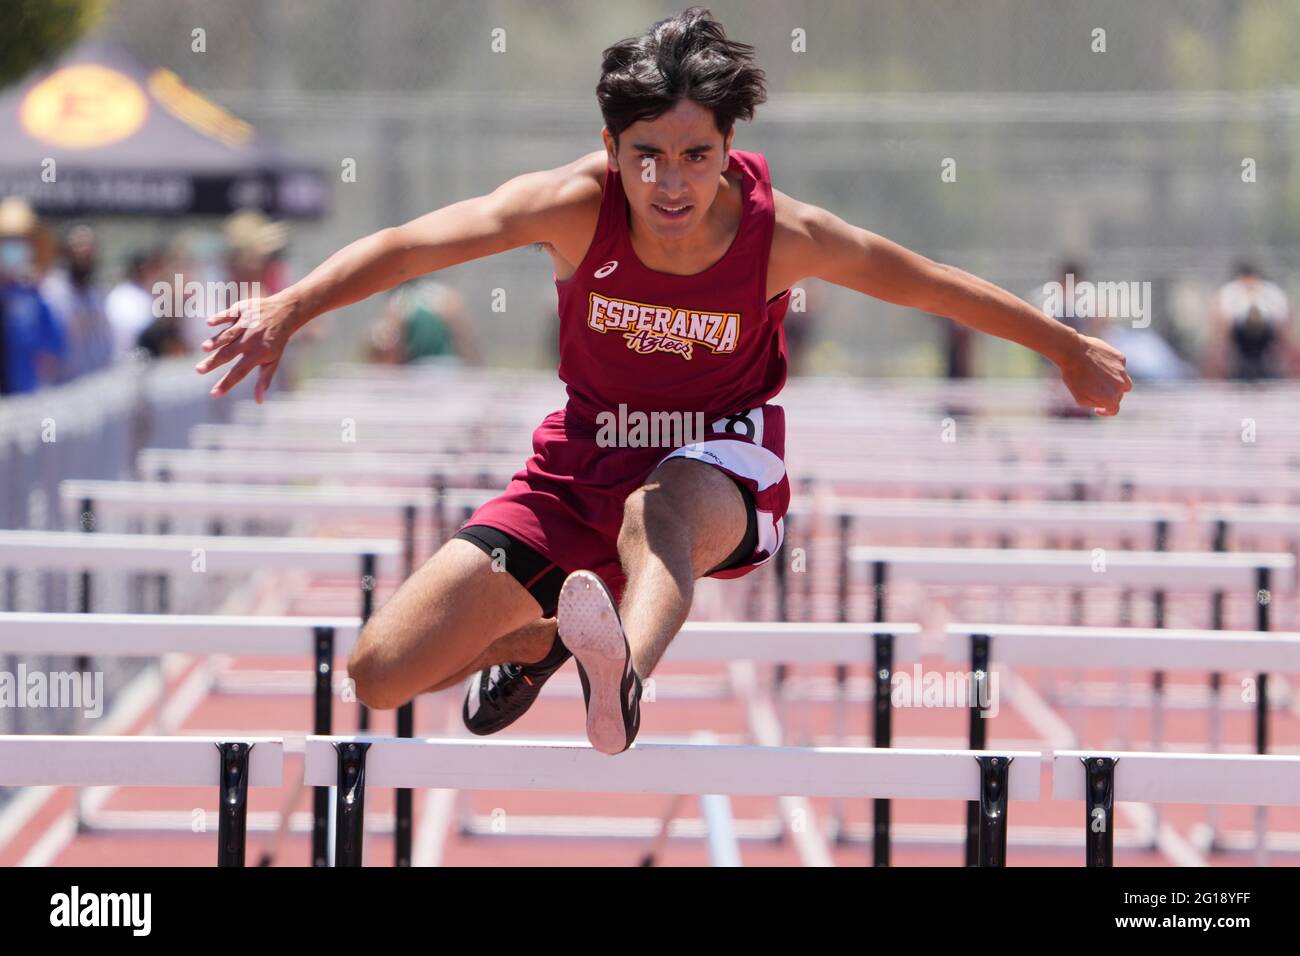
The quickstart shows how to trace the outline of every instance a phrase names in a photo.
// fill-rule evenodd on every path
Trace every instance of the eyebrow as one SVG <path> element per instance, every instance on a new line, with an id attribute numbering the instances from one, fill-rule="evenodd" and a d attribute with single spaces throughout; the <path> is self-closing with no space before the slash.
<path id="1" fill-rule="evenodd" d="M 636 143 L 631 145 L 636 152 L 646 152 L 660 154 L 664 153 L 664 150 L 652 144 Z M 685 153 L 702 153 L 712 151 L 715 147 L 710 144 L 703 144 L 686 148 Z"/>

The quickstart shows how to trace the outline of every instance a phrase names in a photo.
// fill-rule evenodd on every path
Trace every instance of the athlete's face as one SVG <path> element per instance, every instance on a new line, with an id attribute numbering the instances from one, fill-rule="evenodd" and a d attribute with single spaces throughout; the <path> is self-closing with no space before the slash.
<path id="1" fill-rule="evenodd" d="M 712 111 L 684 98 L 672 109 L 655 119 L 638 121 L 621 133 L 617 152 L 608 129 L 603 131 L 610 167 L 619 171 L 628 200 L 638 221 L 643 222 L 658 236 L 665 239 L 679 239 L 694 230 L 701 222 L 716 197 L 722 172 L 727 168 L 729 147 L 734 134 L 734 127 L 724 140 L 716 128 Z"/>

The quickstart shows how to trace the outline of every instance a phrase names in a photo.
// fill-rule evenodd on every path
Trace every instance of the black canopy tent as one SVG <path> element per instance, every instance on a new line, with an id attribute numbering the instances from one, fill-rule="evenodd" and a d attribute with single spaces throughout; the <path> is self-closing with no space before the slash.
<path id="1" fill-rule="evenodd" d="M 0 196 L 21 195 L 44 215 L 223 215 L 240 208 L 256 207 L 278 217 L 317 217 L 325 211 L 328 185 L 320 171 L 297 161 L 250 126 L 186 86 L 175 73 L 165 69 L 147 69 L 118 47 L 91 41 L 74 48 L 49 69 L 39 71 L 0 96 Z"/>

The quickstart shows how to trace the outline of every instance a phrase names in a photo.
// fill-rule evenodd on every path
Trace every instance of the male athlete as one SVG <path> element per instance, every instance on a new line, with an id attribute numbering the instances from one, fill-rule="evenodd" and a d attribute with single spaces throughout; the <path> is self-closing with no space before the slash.
<path id="1" fill-rule="evenodd" d="M 209 322 L 228 326 L 205 343 L 201 374 L 236 361 L 211 392 L 219 397 L 257 368 L 255 398 L 261 402 L 290 337 L 314 317 L 438 269 L 530 244 L 541 244 L 553 260 L 561 322 L 559 371 L 569 402 L 544 420 L 533 436 L 534 454 L 501 495 L 483 505 L 369 620 L 348 664 L 359 698 L 374 708 L 391 708 L 476 675 L 469 684 L 462 717 L 472 733 L 490 735 L 526 712 L 550 675 L 575 656 L 586 703 L 588 737 L 595 748 L 613 755 L 629 748 L 639 729 L 641 687 L 688 616 L 696 577 L 740 577 L 771 559 L 780 546 L 790 491 L 784 468 L 784 410 L 771 403 L 787 377 L 782 323 L 793 283 L 812 276 L 1020 343 L 1054 361 L 1076 402 L 1113 416 L 1130 384 L 1120 351 L 1065 326 L 987 281 L 926 258 L 773 189 L 764 157 L 732 148 L 735 119 L 750 119 L 765 97 L 763 72 L 752 65 L 752 47 L 729 40 L 707 11 L 694 7 L 606 50 L 597 95 L 605 125 L 602 148 L 559 168 L 520 175 L 495 190 L 353 242 L 291 287 L 269 298 L 238 304 Z M 598 418 L 623 404 L 630 413 L 702 413 L 706 432 L 679 447 L 619 447 L 598 439 Z M 493 573 L 492 551 L 500 548 L 507 573 Z"/>

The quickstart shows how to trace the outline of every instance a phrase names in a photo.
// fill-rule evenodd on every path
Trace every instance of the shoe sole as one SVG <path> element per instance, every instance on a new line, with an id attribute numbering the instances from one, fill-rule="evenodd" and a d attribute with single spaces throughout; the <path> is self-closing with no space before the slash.
<path id="1" fill-rule="evenodd" d="M 622 685 L 630 650 L 610 594 L 599 577 L 587 570 L 571 573 L 563 584 L 558 603 L 557 617 L 561 639 L 585 672 L 589 685 L 590 697 L 587 708 L 587 736 L 594 748 L 606 754 L 618 754 L 628 748 L 628 734 L 622 711 Z"/>

